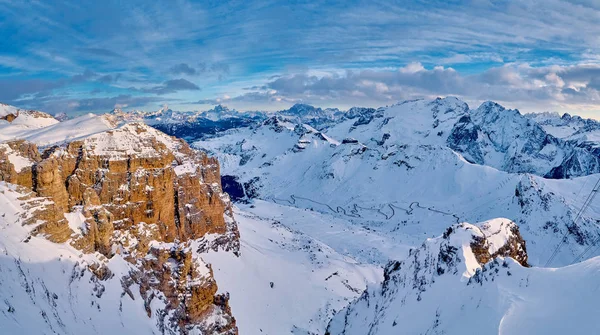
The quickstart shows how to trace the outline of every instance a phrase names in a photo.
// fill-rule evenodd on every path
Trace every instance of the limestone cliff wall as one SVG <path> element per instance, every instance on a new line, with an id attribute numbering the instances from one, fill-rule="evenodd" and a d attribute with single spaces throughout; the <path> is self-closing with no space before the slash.
<path id="1" fill-rule="evenodd" d="M 158 296 L 165 297 L 169 311 L 164 314 L 165 320 L 185 333 L 189 324 L 201 324 L 203 315 L 217 312 L 225 316 L 220 320 L 229 320 L 225 324 L 205 326 L 219 334 L 237 334 L 237 328 L 228 306 L 226 296 L 216 295 L 217 286 L 211 274 L 200 275 L 193 262 L 192 242 L 198 240 L 203 250 L 210 248 L 239 252 L 239 234 L 233 217 L 229 197 L 221 190 L 219 164 L 217 160 L 190 148 L 184 141 L 170 137 L 142 124 L 129 124 L 120 128 L 66 144 L 45 149 L 41 155 L 34 144 L 23 141 L 14 141 L 0 145 L 0 179 L 29 188 L 38 196 L 50 199 L 54 203 L 38 217 L 43 223 L 35 230 L 56 243 L 68 242 L 85 253 L 98 252 L 110 258 L 117 252 L 140 269 L 123 281 L 138 284 L 147 303 Z M 85 218 L 85 226 L 79 231 L 72 231 L 63 214 L 79 210 Z M 156 246 L 174 244 L 182 247 L 174 251 Z M 167 260 L 172 264 L 178 264 L 177 270 L 164 265 Z M 161 291 L 160 295 L 150 294 L 150 290 Z M 188 298 L 184 301 L 176 300 L 182 295 Z M 217 235 L 208 241 L 203 237 Z M 178 281 L 168 280 L 177 277 Z"/>

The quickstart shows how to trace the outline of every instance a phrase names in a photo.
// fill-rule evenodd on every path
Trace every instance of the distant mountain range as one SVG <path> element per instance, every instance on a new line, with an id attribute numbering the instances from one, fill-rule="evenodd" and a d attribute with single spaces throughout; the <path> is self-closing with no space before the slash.
<path id="1" fill-rule="evenodd" d="M 379 108 L 324 109 L 300 103 L 279 112 L 239 112 L 220 105 L 208 111 L 180 112 L 165 107 L 153 112 L 114 110 L 103 115 L 89 114 L 72 119 L 0 104 L 0 298 L 0 330 L 75 334 L 89 328 L 99 333 L 238 334 L 463 334 L 467 333 L 562 334 L 574 328 L 588 334 L 598 329 L 594 305 L 600 297 L 594 276 L 600 269 L 600 208 L 594 200 L 600 188 L 600 122 L 566 114 L 523 114 L 490 101 L 473 108 L 456 97 L 410 101 Z"/>

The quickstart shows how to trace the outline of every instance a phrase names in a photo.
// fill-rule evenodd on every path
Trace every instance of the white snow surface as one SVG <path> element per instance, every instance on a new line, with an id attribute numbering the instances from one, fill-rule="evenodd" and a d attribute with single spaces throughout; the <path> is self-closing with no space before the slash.
<path id="1" fill-rule="evenodd" d="M 585 262 L 562 268 L 525 268 L 510 258 L 491 261 L 483 267 L 477 264 L 469 244 L 472 236 L 478 235 L 477 226 L 464 224 L 446 240 L 441 237 L 428 240 L 408 258 L 388 267 L 386 281 L 381 285 L 373 285 L 356 301 L 336 315 L 328 328 L 331 335 L 354 335 L 371 334 L 375 335 L 408 334 L 557 334 L 589 334 L 597 332 L 600 322 L 595 316 L 600 310 L 596 302 L 600 297 L 597 280 L 600 269 L 600 258 L 596 257 Z M 439 257 L 448 245 L 459 247 L 454 253 L 446 254 L 444 258 Z M 454 257 L 454 263 L 446 268 L 440 264 L 440 259 L 447 260 Z M 433 263 L 447 271 L 428 270 L 428 263 Z"/>
<path id="2" fill-rule="evenodd" d="M 58 144 L 83 138 L 93 134 L 116 128 L 116 124 L 110 120 L 109 116 L 101 116 L 93 114 L 88 114 L 59 123 L 56 119 L 48 124 L 41 125 L 37 123 L 27 122 L 15 124 L 21 116 L 11 123 L 0 123 L 0 141 L 4 141 L 18 139 L 24 139 L 34 143 L 40 146 L 48 146 Z"/>
<path id="3" fill-rule="evenodd" d="M 311 228 L 311 221 L 318 220 L 318 224 L 326 224 L 327 220 L 314 213 L 302 210 L 285 210 L 286 215 L 273 217 L 268 203 L 259 203 L 255 208 L 245 207 L 238 209 L 234 213 L 239 225 L 241 240 L 241 257 L 236 257 L 229 253 L 210 253 L 202 257 L 211 263 L 219 289 L 231 293 L 230 304 L 241 334 L 322 334 L 334 312 L 340 310 L 362 293 L 368 283 L 377 283 L 381 281 L 381 270 L 378 266 L 360 263 L 349 257 L 342 255 L 322 241 L 322 236 Z M 338 244 L 344 243 L 344 238 L 336 238 Z M 263 215 L 266 210 L 268 216 Z"/>
<path id="4" fill-rule="evenodd" d="M 100 156 L 108 156 L 116 159 L 131 155 L 135 155 L 139 157 L 155 157 L 164 155 L 166 153 L 159 146 L 153 145 L 155 141 L 164 145 L 163 149 L 167 149 L 176 153 L 179 144 L 171 137 L 151 127 L 141 123 L 129 123 L 115 129 L 91 135 L 84 139 L 84 149 L 90 154 Z"/>
<path id="5" fill-rule="evenodd" d="M 571 179 L 553 180 L 527 173 L 512 173 L 504 151 L 529 147 L 529 139 L 543 133 L 534 123 L 513 110 L 505 110 L 489 102 L 474 111 L 455 98 L 432 101 L 411 101 L 390 107 L 369 122 L 346 119 L 316 132 L 308 127 L 283 118 L 278 122 L 270 121 L 254 127 L 229 130 L 213 138 L 197 142 L 193 145 L 219 157 L 222 174 L 237 176 L 240 183 L 250 183 L 257 197 L 246 210 L 264 218 L 293 221 L 290 226 L 318 239 L 337 252 L 362 263 L 384 265 L 391 259 L 404 260 L 429 237 L 439 236 L 450 226 L 459 222 L 481 222 L 476 225 L 462 224 L 486 237 L 490 253 L 496 252 L 508 241 L 511 220 L 516 222 L 526 243 L 531 268 L 525 268 L 510 259 L 506 260 L 509 269 L 483 285 L 468 284 L 482 269 L 470 249 L 471 233 L 454 234 L 451 242 L 459 248 L 461 264 L 458 273 L 437 277 L 418 302 L 415 296 L 407 298 L 413 286 L 410 282 L 382 292 L 382 283 L 370 284 L 369 291 L 347 309 L 337 313 L 332 323 L 331 334 L 383 334 L 535 334 L 539 333 L 562 334 L 568 328 L 591 332 L 600 325 L 588 310 L 597 296 L 593 279 L 586 279 L 581 291 L 570 288 L 578 285 L 579 274 L 594 278 L 600 266 L 597 258 L 570 266 L 580 253 L 589 249 L 586 258 L 598 255 L 598 248 L 593 247 L 600 233 L 596 220 L 600 212 L 600 206 L 594 201 L 574 223 L 582 203 L 591 192 L 600 175 L 592 175 Z M 490 141 L 481 143 L 486 164 L 473 164 L 447 146 L 449 132 L 468 113 L 477 124 L 484 125 Z M 544 170 L 550 162 L 560 162 L 563 158 L 559 147 L 549 142 L 542 147 L 535 161 L 522 160 L 523 166 Z M 550 265 L 567 267 L 546 269 L 535 267 L 544 265 L 556 249 L 557 255 Z M 431 251 L 439 250 L 439 237 L 425 241 Z M 345 329 L 340 326 L 349 314 L 351 322 Z M 560 289 L 545 293 L 553 285 L 561 285 Z M 231 303 L 235 314 L 236 301 L 233 294 Z M 586 290 L 593 290 L 594 294 L 584 297 Z M 580 329 L 569 318 L 582 323 Z M 585 305 L 574 305 L 581 298 Z M 578 308 L 587 309 L 576 316 Z M 423 258 L 420 267 L 428 267 Z M 237 282 L 227 285 L 244 285 Z"/>
<path id="6" fill-rule="evenodd" d="M 448 98 L 433 102 L 413 101 L 390 107 L 369 123 L 355 126 L 355 119 L 345 120 L 322 131 L 326 136 L 339 142 L 343 139 L 354 138 L 358 142 L 335 145 L 314 133 L 299 131 L 300 126 L 276 126 L 267 123 L 250 128 L 231 129 L 220 136 L 194 143 L 195 147 L 204 149 L 220 158 L 222 175 L 236 175 L 242 183 L 252 182 L 260 199 L 298 208 L 311 208 L 322 213 L 327 213 L 361 227 L 368 227 L 371 232 L 406 248 L 420 244 L 424 238 L 438 235 L 454 222 L 476 222 L 501 217 L 516 221 L 527 243 L 531 264 L 544 265 L 559 244 L 558 254 L 552 265 L 568 265 L 600 235 L 600 230 L 594 219 L 600 215 L 600 205 L 592 203 L 574 225 L 573 221 L 600 175 L 592 175 L 571 179 L 552 180 L 525 173 L 509 173 L 489 166 L 469 163 L 463 156 L 447 147 L 445 137 L 456 121 L 461 118 L 466 107 L 458 99 Z M 384 264 L 391 256 L 386 252 L 372 252 L 368 261 Z M 505 131 L 496 133 L 498 143 L 510 143 L 516 134 Z M 507 110 L 506 128 L 512 129 L 510 118 L 518 112 Z M 389 244 L 377 244 L 370 249 L 387 249 Z M 435 129 L 431 128 L 435 113 L 438 121 Z M 589 256 L 598 255 L 599 250 L 592 248 Z M 489 104 L 491 109 L 499 112 L 499 107 Z M 560 243 L 564 235 L 568 243 Z M 527 120 L 518 119 L 520 123 L 527 124 Z M 475 113 L 480 119 L 487 116 Z"/>
<path id="7" fill-rule="evenodd" d="M 42 237 L 30 237 L 31 226 L 23 226 L 22 222 L 36 208 L 26 211 L 27 203 L 37 199 L 19 200 L 25 195 L 16 186 L 0 182 L 0 207 L 2 211 L 0 218 L 0 315 L 0 333 L 5 334 L 97 334 L 125 333 L 136 334 L 149 334 L 156 333 L 155 320 L 147 317 L 139 290 L 133 289 L 135 300 L 122 293 L 120 278 L 129 272 L 131 266 L 118 255 L 109 260 L 98 254 L 83 254 L 67 244 L 55 244 Z M 86 269 L 86 264 L 106 264 L 114 274 L 113 278 L 100 282 Z"/>
<path id="8" fill-rule="evenodd" d="M 277 116 L 253 127 L 232 129 L 193 144 L 219 157 L 222 175 L 233 175 L 255 187 L 257 198 L 234 209 L 241 233 L 241 257 L 215 251 L 200 256 L 211 263 L 220 291 L 230 293 L 230 304 L 241 334 L 323 334 L 331 318 L 330 334 L 446 334 L 561 334 L 569 332 L 594 333 L 599 328 L 597 279 L 600 266 L 599 249 L 593 247 L 600 234 L 596 219 L 600 214 L 600 205 L 594 202 L 573 222 L 600 175 L 596 174 L 571 179 L 551 180 L 529 173 L 511 173 L 510 153 L 530 146 L 526 137 L 540 135 L 540 129 L 556 137 L 568 140 L 600 142 L 591 122 L 553 115 L 531 117 L 488 103 L 473 111 L 456 97 L 429 101 L 408 101 L 365 115 L 329 120 L 324 128 L 299 123 L 304 119 Z M 122 296 L 118 279 L 107 280 L 102 298 L 92 294 L 98 287 L 89 274 L 73 277 L 91 262 L 107 263 L 119 279 L 131 266 L 117 255 L 108 261 L 99 255 L 82 255 L 67 245 L 56 245 L 40 237 L 27 238 L 32 227 L 21 226 L 24 204 L 14 186 L 0 182 L 0 251 L 0 307 L 0 333 L 46 333 L 77 334 L 82 328 L 91 333 L 153 333 L 156 321 L 147 317 L 138 292 L 135 300 Z M 114 116 L 89 115 L 50 125 L 0 122 L 0 142 L 22 137 L 42 147 L 82 139 L 87 151 L 115 158 L 130 154 L 154 156 L 164 154 L 143 144 L 155 140 L 173 151 L 180 142 L 149 127 L 137 124 L 118 125 Z M 509 258 L 495 270 L 479 265 L 469 246 L 474 233 L 486 237 L 491 254 L 506 244 L 511 220 L 517 224 L 524 239 L 532 268 L 525 268 Z M 425 291 L 415 291 L 410 278 L 415 267 L 427 268 L 425 259 L 439 251 L 445 229 L 461 222 L 463 228 L 451 236 L 450 243 L 458 248 L 457 272 L 432 276 Z M 456 123 L 468 115 L 477 125 L 483 163 L 473 165 L 473 153 L 453 151 L 447 143 Z M 559 144 L 547 143 L 530 159 L 516 156 L 524 169 L 543 170 L 564 158 Z M 403 283 L 383 284 L 382 269 L 391 259 L 405 262 L 400 271 L 409 279 Z M 87 229 L 78 211 L 65 215 L 74 231 Z M 198 167 L 183 163 L 176 168 L 176 174 L 191 173 Z M 558 254 L 550 265 L 560 268 L 541 268 L 556 249 Z M 587 261 L 571 265 L 577 256 L 587 249 Z M 11 156 L 21 169 L 30 164 Z M 411 262 L 416 249 L 421 250 L 419 262 Z"/>
<path id="9" fill-rule="evenodd" d="M 13 106 L 1 103 L 0 104 L 0 117 L 3 117 L 10 114 L 16 115 L 18 113 L 19 109 Z"/>
<path id="10" fill-rule="evenodd" d="M 338 252 L 321 241 L 315 227 L 315 219 L 320 219 L 320 225 L 329 222 L 328 216 L 304 210 L 282 207 L 282 215 L 274 217 L 262 216 L 263 211 L 272 214 L 271 207 L 281 207 L 267 202 L 253 208 L 235 209 L 242 237 L 241 257 L 226 252 L 212 252 L 196 256 L 211 263 L 220 291 L 231 293 L 230 304 L 241 334 L 293 334 L 323 333 L 330 319 L 334 314 L 360 295 L 367 285 L 381 282 L 381 268 L 375 265 L 361 263 Z M 4 209 L 0 221 L 0 306 L 0 333 L 13 334 L 79 334 L 83 331 L 90 334 L 124 333 L 135 334 L 158 334 L 155 319 L 146 315 L 142 299 L 135 285 L 131 289 L 135 300 L 124 294 L 119 280 L 130 271 L 132 266 L 117 254 L 109 260 L 99 254 L 84 254 L 68 245 L 51 243 L 42 237 L 30 236 L 31 227 L 22 225 L 23 221 L 35 208 L 26 211 L 27 203 L 41 199 L 19 200 L 25 195 L 18 187 L 0 181 L 0 207 Z M 113 278 L 100 282 L 86 270 L 86 264 L 106 264 L 114 274 Z M 77 207 L 74 212 L 65 214 L 73 231 L 86 229 L 83 217 Z M 348 233 L 326 240 L 339 248 L 352 234 Z M 152 306 L 154 311 L 162 306 Z"/>

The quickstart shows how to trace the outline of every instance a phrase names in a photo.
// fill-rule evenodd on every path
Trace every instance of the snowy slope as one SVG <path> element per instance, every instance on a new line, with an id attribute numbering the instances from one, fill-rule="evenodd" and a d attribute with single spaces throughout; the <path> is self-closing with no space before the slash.
<path id="1" fill-rule="evenodd" d="M 4 117 L 10 114 L 16 115 L 17 113 L 18 115 L 19 110 L 18 108 L 13 106 L 1 103 L 0 104 L 0 117 Z"/>
<path id="2" fill-rule="evenodd" d="M 201 257 L 211 264 L 221 291 L 231 294 L 230 303 L 241 334 L 323 333 L 332 315 L 358 297 L 367 285 L 381 282 L 381 270 L 378 266 L 363 264 L 340 254 L 309 233 L 312 229 L 304 225 L 315 220 L 306 218 L 307 213 L 303 210 L 277 218 L 262 216 L 246 211 L 256 209 L 248 207 L 243 210 L 236 210 L 235 215 L 240 225 L 242 240 L 241 257 L 236 257 L 231 253 L 211 252 Z M 29 236 L 33 227 L 21 225 L 26 220 L 20 215 L 35 211 L 34 203 L 48 201 L 41 198 L 21 199 L 26 194 L 14 185 L 0 183 L 0 205 L 3 209 L 3 215 L 0 219 L 0 281 L 0 295 L 5 306 L 0 314 L 0 332 L 13 334 L 28 333 L 80 334 L 82 330 L 92 334 L 120 333 L 141 334 L 159 334 L 158 321 L 146 315 L 142 298 L 137 287 L 130 288 L 133 298 L 124 293 L 120 280 L 135 268 L 117 254 L 109 260 L 99 254 L 83 254 L 67 244 L 56 244 L 39 237 Z M 106 265 L 113 274 L 110 278 L 100 281 L 87 270 L 89 263 Z M 83 226 L 81 215 L 74 211 L 66 216 L 75 232 Z"/>
<path id="3" fill-rule="evenodd" d="M 58 121 L 52 118 L 50 121 L 39 122 L 46 119 L 27 118 L 21 121 L 22 116 L 17 117 L 12 123 L 0 123 L 0 141 L 19 139 L 24 139 L 42 146 L 47 146 L 57 144 L 82 138 L 89 135 L 115 128 L 118 125 L 110 117 L 105 115 L 101 116 L 93 114 L 88 114 L 59 123 Z"/>
<path id="4" fill-rule="evenodd" d="M 221 289 L 231 294 L 230 304 L 241 334 L 322 334 L 334 312 L 341 309 L 360 295 L 368 283 L 377 283 L 381 281 L 381 269 L 375 265 L 361 264 L 346 256 L 341 255 L 322 241 L 302 223 L 307 213 L 300 211 L 283 216 L 274 217 L 272 211 L 259 215 L 255 214 L 256 209 L 247 207 L 234 213 L 239 225 L 241 238 L 241 256 L 237 257 L 227 253 L 210 253 L 202 257 L 213 264 L 213 271 Z"/>
<path id="5" fill-rule="evenodd" d="M 35 143 L 41 146 L 46 146 L 74 140 L 115 128 L 116 124 L 109 117 L 91 114 L 87 114 L 76 118 L 65 121 L 50 127 L 45 128 L 41 130 L 24 135 L 23 138 L 27 140 Z"/>
<path id="6" fill-rule="evenodd" d="M 328 324 L 330 334 L 406 334 L 565 333 L 568 326 L 590 333 L 599 326 L 593 316 L 598 310 L 592 302 L 598 298 L 593 279 L 600 268 L 598 253 L 600 204 L 594 201 L 579 214 L 584 202 L 600 178 L 600 131 L 589 121 L 552 115 L 525 116 L 489 101 L 474 109 L 456 98 L 408 101 L 381 109 L 355 108 L 345 112 L 302 105 L 262 118 L 220 128 L 215 127 L 234 113 L 221 106 L 203 114 L 171 111 L 168 107 L 152 113 L 115 111 L 107 116 L 88 115 L 56 124 L 38 125 L 27 120 L 0 123 L 0 141 L 23 137 L 43 147 L 77 139 L 83 141 L 85 151 L 110 158 L 130 154 L 157 158 L 181 143 L 153 129 L 130 121 L 143 122 L 198 141 L 192 145 L 218 157 L 230 191 L 239 191 L 240 202 L 234 213 L 241 232 L 241 257 L 213 251 L 201 257 L 211 264 L 220 292 L 230 294 L 230 306 L 241 334 L 323 334 Z M 74 265 L 65 259 L 79 257 L 77 251 L 34 237 L 28 239 L 28 227 L 10 225 L 19 220 L 17 212 L 28 213 L 18 195 L 0 196 L 11 209 L 2 223 L 8 234 L 0 237 L 7 258 L 0 270 L 9 269 L 0 286 L 0 298 L 19 292 L 1 317 L 13 332 L 21 326 L 32 332 L 49 323 L 57 333 L 74 333 L 83 326 L 91 326 L 97 332 L 156 333 L 156 320 L 147 318 L 140 300 L 120 296 L 117 280 L 107 280 L 102 297 L 85 300 L 98 286 L 87 272 L 81 277 L 76 294 L 68 292 Z M 513 221 L 527 244 L 527 263 L 535 267 L 524 267 L 510 258 L 481 262 L 472 241 L 485 237 L 488 254 L 498 254 L 511 239 Z M 108 261 L 97 255 L 84 255 L 76 269 L 86 269 L 82 261 L 106 264 L 118 277 L 131 269 L 117 257 Z M 28 294 L 27 286 L 44 293 L 44 286 L 76 309 L 83 305 L 81 315 L 55 306 L 40 293 Z M 49 319 L 22 326 L 26 314 L 11 315 L 23 310 L 29 315 L 38 315 L 42 306 Z M 120 320 L 133 314 L 135 330 L 128 325 L 108 326 L 96 320 Z M 7 144 L 0 143 L 10 160 L 28 166 Z M 82 228 L 81 217 L 75 212 L 66 214 L 74 231 Z M 447 257 L 453 260 L 439 274 L 434 261 Z M 207 125 L 212 129 L 207 137 L 194 133 Z M 28 246 L 49 251 L 40 259 Z M 570 266 L 584 250 L 587 261 Z M 46 271 L 54 283 L 48 284 L 39 271 Z M 103 317 L 94 317 L 97 307 L 101 306 Z M 449 254 L 440 252 L 441 248 L 457 250 Z M 539 268 L 547 263 L 562 268 Z M 187 171 L 183 163 L 174 173 Z M 44 263 L 60 263 L 50 270 Z M 482 222 L 473 226 L 462 222 Z"/>
<path id="7" fill-rule="evenodd" d="M 494 167 L 500 170 L 511 172 L 529 173 L 552 178 L 567 178 L 587 175 L 600 172 L 600 151 L 597 144 L 600 137 L 600 128 L 591 121 L 569 116 L 569 124 L 581 123 L 580 128 L 566 139 L 551 135 L 562 131 L 545 131 L 549 126 L 545 124 L 550 115 L 539 119 L 543 124 L 538 124 L 535 117 L 522 115 L 518 110 L 510 110 L 492 102 L 486 102 L 477 108 L 471 110 L 468 105 L 456 98 L 448 97 L 431 101 L 421 100 L 401 102 L 388 108 L 372 109 L 352 109 L 345 113 L 328 114 L 310 106 L 303 106 L 287 111 L 281 111 L 278 115 L 280 119 L 286 119 L 294 124 L 305 123 L 324 132 L 331 137 L 340 140 L 347 138 L 356 139 L 367 146 L 378 143 L 392 142 L 399 145 L 414 144 L 445 146 L 459 153 L 470 162 Z"/>
<path id="8" fill-rule="evenodd" d="M 310 208 L 348 220 L 359 226 L 366 226 L 381 235 L 394 236 L 396 242 L 410 247 L 421 242 L 423 236 L 437 236 L 449 225 L 458 221 L 475 222 L 495 217 L 507 217 L 519 223 L 526 239 L 531 241 L 530 256 L 533 264 L 544 264 L 565 235 L 568 242 L 561 246 L 554 265 L 570 264 L 576 256 L 595 241 L 600 232 L 594 218 L 600 214 L 600 207 L 594 204 L 573 224 L 582 203 L 599 177 L 595 175 L 569 180 L 552 180 L 528 174 L 508 173 L 485 165 L 469 163 L 462 156 L 446 146 L 446 136 L 465 115 L 468 106 L 456 99 L 449 98 L 431 102 L 415 101 L 394 106 L 364 123 L 354 119 L 345 120 L 321 132 L 278 118 L 272 118 L 255 127 L 229 130 L 219 137 L 197 142 L 195 146 L 206 150 L 220 158 L 222 174 L 235 176 L 248 196 L 302 208 Z M 512 118 L 518 113 L 510 111 L 507 119 L 502 117 L 505 132 L 498 132 L 493 141 L 499 145 L 514 143 L 515 133 Z M 478 120 L 488 118 L 483 107 L 476 115 Z M 516 124 L 528 125 L 527 119 L 518 118 Z M 490 104 L 496 116 L 500 108 Z M 522 140 L 520 145 L 526 145 L 528 140 Z M 497 120 L 483 123 L 495 124 Z"/>
<path id="9" fill-rule="evenodd" d="M 600 213 L 600 206 L 594 201 L 579 215 L 579 210 L 600 176 L 592 170 L 579 170 L 585 176 L 574 179 L 543 179 L 553 164 L 561 164 L 579 147 L 552 135 L 534 121 L 513 110 L 506 110 L 497 104 L 487 103 L 474 110 L 456 98 L 431 101 L 412 101 L 329 123 L 319 131 L 284 115 L 275 116 L 261 124 L 245 129 L 231 129 L 214 138 L 198 141 L 194 145 L 220 157 L 223 174 L 230 175 L 253 205 L 245 209 L 273 219 L 292 218 L 297 227 L 318 238 L 337 252 L 363 262 L 383 265 L 390 259 L 405 259 L 420 246 L 424 238 L 442 235 L 448 227 L 459 222 L 479 222 L 505 216 L 516 222 L 527 245 L 528 263 L 537 266 L 562 266 L 571 264 L 586 250 L 585 258 L 598 255 L 597 243 L 600 232 L 596 219 Z M 419 305 L 416 294 L 408 300 L 413 284 L 402 284 L 388 292 L 385 284 L 373 284 L 360 299 L 333 319 L 330 334 L 422 334 L 543 333 L 551 329 L 560 333 L 579 322 L 584 333 L 598 326 L 588 310 L 597 296 L 584 296 L 586 290 L 594 290 L 594 280 L 588 280 L 581 289 L 571 290 L 579 275 L 594 276 L 600 264 L 596 258 L 583 264 L 596 264 L 595 270 L 580 264 L 559 269 L 525 268 L 508 258 L 502 275 L 487 278 L 488 283 L 467 284 L 470 277 L 479 279 L 484 266 L 461 257 L 461 275 L 447 275 L 433 278 Z M 488 240 L 490 253 L 498 251 L 508 238 L 492 227 Z M 548 289 L 562 281 L 574 283 L 547 294 Z M 439 249 L 440 238 L 433 240 L 428 248 L 432 253 Z M 582 299 L 585 307 L 569 308 L 573 299 Z M 420 267 L 427 267 L 432 256 L 423 256 Z M 308 219 L 297 218 L 302 211 L 310 214 Z M 471 154 L 478 151 L 481 159 L 478 163 Z M 564 301 L 560 308 L 552 301 Z"/>
<path id="10" fill-rule="evenodd" d="M 557 113 L 553 113 L 545 112 L 547 113 L 527 114 L 525 116 L 535 121 L 547 132 L 558 138 L 572 140 L 580 138 L 588 133 L 593 133 L 600 130 L 600 124 L 597 120 L 589 119 L 585 119 L 579 116 L 566 113 L 561 116 Z"/>
<path id="11" fill-rule="evenodd" d="M 0 104 L 0 141 L 21 138 L 26 134 L 34 132 L 39 130 L 59 123 L 60 122 L 50 115 L 42 112 L 29 110 L 22 110 L 12 106 Z"/>
<path id="12" fill-rule="evenodd" d="M 19 126 L 23 128 L 42 128 L 50 126 L 60 122 L 50 115 L 42 112 L 34 111 L 28 111 L 20 110 L 17 116 L 10 124 L 14 126 Z"/>
<path id="13" fill-rule="evenodd" d="M 134 296 L 123 295 L 120 279 L 129 272 L 131 266 L 118 255 L 109 260 L 98 254 L 83 254 L 67 244 L 55 244 L 41 237 L 33 237 L 29 234 L 34 227 L 23 225 L 29 215 L 47 200 L 36 198 L 25 199 L 26 194 L 16 186 L 0 182 L 0 207 L 2 211 L 0 218 L 0 305 L 0 334 L 81 334 L 83 330 L 86 334 L 135 333 L 157 334 L 156 321 L 147 317 L 139 290 L 132 290 Z M 86 269 L 89 264 L 99 264 L 108 266 L 113 273 L 113 277 L 104 281 L 99 280 Z"/>
<path id="14" fill-rule="evenodd" d="M 595 333 L 600 325 L 600 321 L 595 316 L 600 310 L 596 302 L 600 297 L 597 287 L 597 277 L 600 270 L 600 258 L 595 258 L 569 267 L 554 269 L 524 267 L 512 258 L 505 258 L 500 255 L 490 260 L 486 259 L 482 262 L 479 255 L 487 249 L 493 254 L 493 248 L 499 244 L 504 245 L 511 237 L 511 231 L 499 229 L 499 225 L 510 221 L 503 219 L 495 219 L 478 225 L 462 224 L 452 227 L 442 236 L 428 240 L 421 246 L 412 251 L 408 258 L 390 263 L 386 268 L 382 285 L 372 285 L 361 297 L 336 315 L 329 326 L 328 334 L 362 335 L 409 334 L 560 334 L 572 333 L 585 334 Z M 516 242 L 506 249 L 523 248 Z M 490 232 L 496 232 L 495 236 L 489 236 Z"/>

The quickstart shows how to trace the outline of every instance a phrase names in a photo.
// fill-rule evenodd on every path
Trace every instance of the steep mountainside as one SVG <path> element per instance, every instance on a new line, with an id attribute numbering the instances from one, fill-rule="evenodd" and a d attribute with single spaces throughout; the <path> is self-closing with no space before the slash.
<path id="1" fill-rule="evenodd" d="M 346 112 L 324 110 L 307 105 L 296 105 L 289 109 L 276 113 L 277 117 L 292 124 L 306 124 L 339 140 L 346 138 L 359 140 L 366 145 L 389 140 L 398 144 L 416 144 L 445 146 L 459 153 L 469 162 L 493 167 L 507 172 L 526 173 L 557 179 L 577 177 L 600 172 L 600 152 L 597 148 L 600 131 L 595 121 L 566 116 L 561 120 L 578 129 L 571 133 L 555 129 L 559 126 L 548 126 L 548 115 L 537 117 L 522 114 L 517 110 L 508 110 L 492 101 L 484 103 L 476 109 L 470 109 L 467 104 L 455 98 L 446 98 L 432 101 L 406 101 L 390 107 L 377 109 L 361 108 L 353 108 Z M 569 137 L 555 136 L 569 133 Z"/>
<path id="2" fill-rule="evenodd" d="M 84 284 L 81 289 L 92 288 L 88 293 L 96 295 L 98 306 L 111 310 L 105 316 L 115 312 L 122 318 L 123 299 L 143 301 L 134 315 L 145 314 L 150 321 L 135 320 L 159 333 L 203 333 L 236 334 L 237 328 L 228 305 L 228 295 L 216 293 L 218 289 L 209 265 L 202 261 L 201 252 L 220 250 L 239 254 L 239 235 L 228 196 L 221 191 L 219 166 L 216 160 L 190 148 L 185 142 L 168 136 L 146 125 L 131 123 L 115 129 L 90 135 L 62 144 L 48 147 L 40 154 L 35 143 L 19 140 L 0 143 L 0 178 L 6 191 L 13 194 L 4 199 L 14 211 L 4 214 L 3 225 L 12 232 L 6 243 L 40 243 L 50 254 L 59 255 L 63 249 L 74 255 L 82 255 L 88 262 L 79 262 L 73 256 L 73 269 L 63 273 L 62 283 L 84 280 L 95 283 L 92 287 Z M 53 310 L 41 309 L 46 325 L 63 333 L 79 333 L 79 327 L 70 328 L 69 323 L 86 324 L 88 318 L 50 300 L 62 299 L 72 304 L 81 304 L 87 296 L 82 292 L 75 296 L 70 293 L 45 290 Z M 47 285 L 36 265 L 40 258 L 15 262 L 22 273 L 20 280 L 31 287 L 24 290 L 29 296 L 25 301 L 6 300 L 19 314 L 37 308 L 38 292 Z M 8 329 L 36 331 L 35 324 L 23 325 L 22 319 L 5 314 Z M 8 263 L 19 260 L 27 248 L 19 246 L 5 248 Z M 100 334 L 119 326 L 93 323 L 95 331 Z M 42 261 L 42 270 L 53 262 L 58 262 L 67 255 Z M 19 285 L 19 276 L 7 281 L 6 285 Z M 53 271 L 53 275 L 60 277 L 61 273 Z M 40 209 L 32 208 L 38 204 L 43 205 Z M 122 324 L 123 331 L 131 326 Z M 128 303 L 131 308 L 139 304 Z"/>
<path id="3" fill-rule="evenodd" d="M 369 334 L 378 335 L 403 333 L 413 334 L 565 334 L 575 330 L 579 333 L 594 333 L 598 325 L 593 315 L 599 310 L 595 302 L 600 297 L 596 288 L 595 278 L 600 268 L 600 262 L 598 258 L 570 267 L 558 269 L 528 268 L 525 244 L 515 224 L 506 219 L 495 219 L 475 225 L 464 223 L 452 226 L 441 236 L 428 240 L 419 247 L 411 250 L 406 259 L 391 262 L 385 267 L 383 284 L 369 287 L 360 298 L 338 313 L 330 323 L 327 334 Z"/>
<path id="4" fill-rule="evenodd" d="M 600 130 L 600 124 L 598 121 L 590 119 L 584 119 L 577 115 L 571 116 L 570 114 L 566 113 L 561 116 L 557 113 L 553 113 L 545 112 L 547 113 L 526 114 L 525 116 L 535 121 L 548 133 L 558 138 L 567 139 L 576 139 L 581 135 L 585 135 Z"/>
<path id="5" fill-rule="evenodd" d="M 597 175 L 570 180 L 550 180 L 531 174 L 505 172 L 485 165 L 472 163 L 447 145 L 465 124 L 478 123 L 475 140 L 465 139 L 466 148 L 479 148 L 484 163 L 497 162 L 499 166 L 525 167 L 530 168 L 541 166 L 544 155 L 529 157 L 513 156 L 507 161 L 508 154 L 517 150 L 544 152 L 551 145 L 537 146 L 547 137 L 541 128 L 515 111 L 507 111 L 494 104 L 485 104 L 476 111 L 469 110 L 466 104 L 456 99 L 449 98 L 430 101 L 412 101 L 343 121 L 320 132 L 309 125 L 296 124 L 282 116 L 273 117 L 254 127 L 226 131 L 222 136 L 193 143 L 219 157 L 226 180 L 225 186 L 242 199 L 258 198 L 334 214 L 360 225 L 366 225 L 384 235 L 396 236 L 396 242 L 411 245 L 418 244 L 423 236 L 438 235 L 449 225 L 458 221 L 476 222 L 496 217 L 508 217 L 518 223 L 525 238 L 531 240 L 530 257 L 534 265 L 545 264 L 556 247 L 560 246 L 554 265 L 569 264 L 582 251 L 593 245 L 600 232 L 595 220 L 600 208 L 592 204 L 579 218 L 577 215 L 582 203 L 597 181 Z"/>

